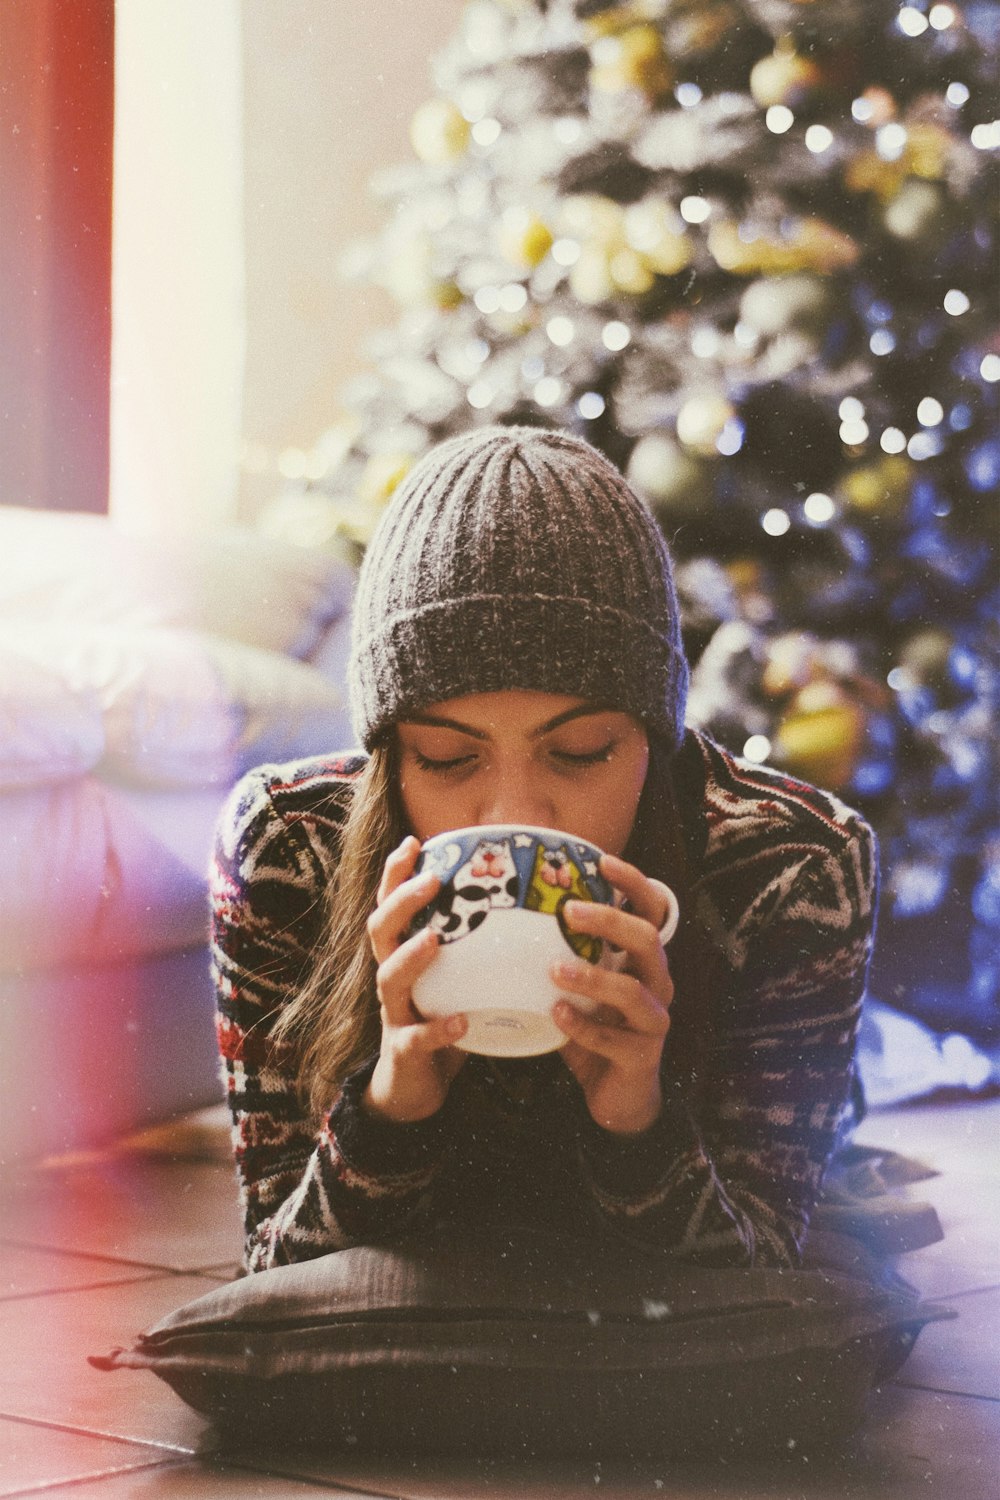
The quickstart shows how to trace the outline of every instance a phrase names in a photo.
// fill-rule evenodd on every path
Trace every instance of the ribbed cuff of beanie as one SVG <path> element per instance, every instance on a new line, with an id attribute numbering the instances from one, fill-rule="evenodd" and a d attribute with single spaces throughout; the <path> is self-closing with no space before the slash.
<path id="1" fill-rule="evenodd" d="M 389 1120 L 366 1109 L 362 1101 L 378 1060 L 377 1053 L 345 1079 L 338 1097 L 328 1116 L 328 1124 L 340 1154 L 349 1167 L 366 1177 L 395 1179 L 425 1175 L 433 1171 L 443 1154 L 445 1143 L 445 1127 L 442 1111 L 424 1120 L 404 1123 Z"/>

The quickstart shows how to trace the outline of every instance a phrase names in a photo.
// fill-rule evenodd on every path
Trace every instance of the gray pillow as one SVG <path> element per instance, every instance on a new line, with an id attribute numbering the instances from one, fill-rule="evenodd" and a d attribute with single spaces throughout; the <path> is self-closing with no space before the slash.
<path id="1" fill-rule="evenodd" d="M 455 1228 L 443 1227 L 402 1244 L 354 1248 L 252 1275 L 188 1303 L 143 1333 L 134 1346 L 90 1361 L 101 1369 L 150 1369 L 218 1427 L 240 1439 L 339 1448 L 533 1456 L 564 1454 L 595 1456 L 813 1449 L 839 1440 L 862 1419 L 871 1388 L 902 1364 L 923 1324 L 948 1312 L 920 1302 L 909 1289 L 835 1271 L 692 1268 L 632 1246 L 609 1241 L 597 1248 L 535 1228 L 458 1237 Z"/>

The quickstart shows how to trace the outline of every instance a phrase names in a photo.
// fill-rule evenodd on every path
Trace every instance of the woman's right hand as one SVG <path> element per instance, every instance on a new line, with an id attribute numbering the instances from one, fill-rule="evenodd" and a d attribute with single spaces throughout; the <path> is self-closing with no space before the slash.
<path id="1" fill-rule="evenodd" d="M 401 1124 L 428 1118 L 442 1107 L 452 1082 L 468 1055 L 453 1045 L 468 1029 L 463 1015 L 424 1021 L 412 1000 L 412 985 L 434 959 L 440 942 L 437 933 L 427 927 L 410 938 L 404 937 L 414 916 L 433 899 L 441 884 L 438 877 L 428 872 L 412 877 L 421 845 L 411 835 L 387 858 L 375 909 L 368 921 L 368 934 L 377 964 L 376 983 L 383 1029 L 380 1055 L 363 1100 L 366 1110 Z"/>

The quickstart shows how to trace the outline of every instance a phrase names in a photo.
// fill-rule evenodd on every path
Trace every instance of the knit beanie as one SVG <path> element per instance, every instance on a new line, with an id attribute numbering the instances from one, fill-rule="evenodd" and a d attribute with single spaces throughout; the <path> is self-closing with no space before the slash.
<path id="1" fill-rule="evenodd" d="M 361 567 L 353 614 L 349 688 L 354 729 L 369 750 L 388 725 L 436 702 L 468 694 L 518 688 L 575 696 L 636 715 L 674 750 L 682 738 L 688 678 L 669 554 L 655 520 L 612 464 L 591 445 L 562 431 L 492 425 L 447 440 L 426 454 L 400 484 L 378 525 Z"/>

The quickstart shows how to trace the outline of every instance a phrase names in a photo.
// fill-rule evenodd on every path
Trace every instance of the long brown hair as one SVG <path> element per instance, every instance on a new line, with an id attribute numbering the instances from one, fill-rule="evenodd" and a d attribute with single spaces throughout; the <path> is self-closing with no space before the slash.
<path id="1" fill-rule="evenodd" d="M 379 1047 L 381 1030 L 375 979 L 376 966 L 368 937 L 366 922 L 374 909 L 386 859 L 407 833 L 399 788 L 396 742 L 391 734 L 373 748 L 367 764 L 354 786 L 340 840 L 339 857 L 328 887 L 324 940 L 303 986 L 279 1017 L 271 1033 L 273 1043 L 290 1046 L 297 1063 L 299 1093 L 317 1120 L 327 1111 L 343 1079 Z"/>
<path id="2" fill-rule="evenodd" d="M 270 1035 L 276 1044 L 290 1046 L 297 1063 L 298 1091 L 318 1122 L 329 1107 L 343 1079 L 380 1045 L 380 1021 L 375 979 L 376 967 L 367 932 L 367 921 L 376 904 L 385 861 L 408 832 L 399 790 L 398 751 L 392 732 L 375 746 L 365 769 L 355 784 L 340 840 L 339 857 L 328 888 L 324 943 L 302 988 L 280 1015 Z M 704 936 L 694 918 L 694 889 L 667 747 L 651 732 L 649 767 L 625 857 L 649 876 L 671 885 L 678 897 L 682 919 L 669 953 L 676 994 L 669 1047 L 671 1074 L 686 1086 L 702 1078 L 707 1034 L 707 959 Z"/>

